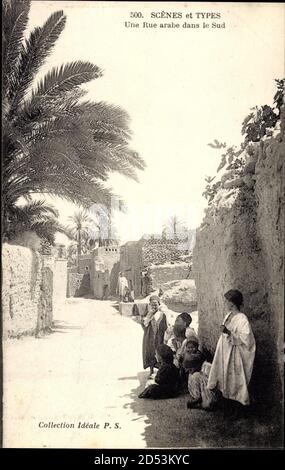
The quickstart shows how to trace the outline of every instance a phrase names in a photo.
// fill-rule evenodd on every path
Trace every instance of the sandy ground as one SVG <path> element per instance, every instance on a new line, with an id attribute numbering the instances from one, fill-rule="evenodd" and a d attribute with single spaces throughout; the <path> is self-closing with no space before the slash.
<path id="1" fill-rule="evenodd" d="M 133 318 L 119 316 L 115 302 L 86 299 L 71 299 L 66 302 L 65 308 L 56 315 L 53 332 L 39 339 L 25 337 L 19 340 L 9 340 L 4 343 L 4 447 L 118 448 L 174 447 L 277 447 L 280 440 L 279 431 L 268 419 L 257 416 L 249 416 L 237 420 L 225 414 L 225 409 L 210 413 L 199 410 L 186 410 L 187 395 L 168 400 L 143 400 L 137 398 L 147 379 L 148 373 L 142 369 L 141 347 L 142 343 L 142 328 Z"/>

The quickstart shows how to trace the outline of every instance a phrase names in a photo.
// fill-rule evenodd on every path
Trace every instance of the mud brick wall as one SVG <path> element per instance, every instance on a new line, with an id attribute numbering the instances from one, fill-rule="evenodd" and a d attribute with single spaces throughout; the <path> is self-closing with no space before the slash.
<path id="1" fill-rule="evenodd" d="M 284 157 L 285 153 L 284 134 L 279 133 L 273 137 L 264 138 L 262 142 L 254 144 L 246 151 L 247 162 L 240 187 L 234 188 L 227 184 L 222 186 L 213 203 L 209 208 L 201 226 L 198 230 L 193 260 L 199 312 L 199 335 L 204 348 L 214 354 L 219 332 L 219 326 L 225 313 L 223 294 L 230 288 L 238 288 L 244 295 L 244 311 L 250 320 L 256 340 L 257 348 L 255 364 L 252 381 L 252 388 L 261 401 L 282 395 L 283 369 L 283 353 L 284 271 Z"/>
<path id="2" fill-rule="evenodd" d="M 178 240 L 164 239 L 156 239 L 152 239 L 144 240 L 142 247 L 142 258 L 144 266 L 148 266 L 151 264 L 161 264 L 166 263 L 172 261 L 178 261 L 182 259 L 180 258 L 189 252 L 185 249 L 185 244 Z"/>
<path id="3" fill-rule="evenodd" d="M 108 284 L 108 291 L 110 295 L 115 295 L 117 286 L 118 279 L 120 268 L 120 248 L 115 245 L 111 245 L 106 247 L 100 247 L 95 250 L 94 255 L 93 268 L 91 268 L 91 285 L 94 286 L 94 294 L 97 298 L 101 298 L 103 294 L 102 294 L 104 285 Z M 98 279 L 98 271 L 102 272 Z M 103 273 L 108 271 L 108 277 Z M 98 270 L 98 264 L 101 264 L 101 266 Z"/>
<path id="4" fill-rule="evenodd" d="M 19 337 L 23 335 L 36 334 L 44 330 L 51 325 L 52 317 L 53 274 L 50 268 L 43 268 L 42 258 L 38 252 L 26 247 L 4 243 L 2 251 L 2 271 L 3 275 L 2 290 L 3 332 L 3 337 Z"/>
<path id="5" fill-rule="evenodd" d="M 91 276 L 91 290 L 93 294 L 96 299 L 103 299 L 104 295 L 107 298 L 110 294 L 110 278 L 109 271 L 107 270 L 105 271 L 95 271 L 93 276 Z"/>
<path id="6" fill-rule="evenodd" d="M 125 276 L 128 280 L 129 287 L 133 289 L 135 296 L 141 295 L 142 289 L 141 273 L 143 265 L 142 252 L 142 248 L 143 240 L 138 240 L 140 241 L 129 242 L 122 246 L 120 252 L 120 271 L 124 272 Z"/>
<path id="7" fill-rule="evenodd" d="M 69 272 L 67 276 L 67 297 L 80 297 L 82 296 L 91 294 L 90 277 L 90 273 L 86 274 L 72 273 Z"/>
<path id="8" fill-rule="evenodd" d="M 83 274 L 84 274 L 88 272 L 90 273 L 91 268 L 93 261 L 93 256 L 89 254 L 87 255 L 81 255 L 79 256 L 78 265 L 78 273 Z"/>
<path id="9" fill-rule="evenodd" d="M 48 268 L 52 273 L 52 281 L 53 287 L 52 292 L 53 314 L 56 314 L 58 310 L 63 306 L 66 299 L 67 293 L 67 260 L 62 258 L 62 259 L 55 258 L 53 255 L 42 255 L 43 263 L 43 267 Z"/>
<path id="10" fill-rule="evenodd" d="M 153 279 L 152 285 L 154 289 L 158 289 L 165 283 L 169 282 L 169 281 L 185 279 L 187 278 L 189 271 L 189 265 L 186 263 L 182 263 L 180 264 L 168 265 L 164 265 L 150 266 L 149 270 L 152 276 L 152 281 Z"/>
<path id="11" fill-rule="evenodd" d="M 174 261 L 181 261 L 187 252 L 183 244 L 178 240 L 173 240 L 157 238 L 151 238 L 127 243 L 121 247 L 120 262 L 120 270 L 124 272 L 130 287 L 134 290 L 135 296 L 141 295 L 143 291 L 141 273 L 144 268 L 150 267 L 153 278 L 154 288 L 158 287 L 164 282 L 176 279 L 182 279 L 186 278 L 189 271 L 187 263 L 180 262 L 179 265 Z M 171 266 L 171 262 L 175 263 Z"/>
<path id="12" fill-rule="evenodd" d="M 66 299 L 67 289 L 67 259 L 55 259 L 54 263 L 53 272 L 53 296 L 54 314 L 56 314 L 58 309 L 60 309 L 64 304 Z"/>

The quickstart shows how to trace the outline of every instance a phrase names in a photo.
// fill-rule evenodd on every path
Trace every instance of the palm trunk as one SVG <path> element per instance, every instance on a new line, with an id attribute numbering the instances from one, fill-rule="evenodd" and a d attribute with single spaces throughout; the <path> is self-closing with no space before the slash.
<path id="1" fill-rule="evenodd" d="M 79 260 L 81 253 L 81 233 L 79 230 L 78 235 L 78 258 L 77 263 L 78 273 L 79 271 Z"/>

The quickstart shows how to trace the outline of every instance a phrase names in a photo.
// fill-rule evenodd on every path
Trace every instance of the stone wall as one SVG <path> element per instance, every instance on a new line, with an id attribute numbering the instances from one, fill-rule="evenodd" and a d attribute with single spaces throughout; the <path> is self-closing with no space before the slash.
<path id="1" fill-rule="evenodd" d="M 63 306 L 66 300 L 67 294 L 67 259 L 55 259 L 53 269 L 53 296 L 54 314 Z"/>
<path id="2" fill-rule="evenodd" d="M 179 261 L 184 256 L 188 253 L 188 241 L 187 243 L 177 239 L 162 239 L 151 238 L 144 240 L 143 239 L 142 250 L 143 266 L 148 266 L 151 264 L 161 264 L 166 263 L 172 261 Z"/>
<path id="3" fill-rule="evenodd" d="M 150 266 L 149 268 L 152 278 L 152 285 L 154 289 L 160 288 L 165 283 L 176 280 L 180 280 L 185 279 L 191 277 L 192 279 L 192 272 L 189 273 L 189 263 L 176 263 L 174 264 L 169 264 Z"/>
<path id="4" fill-rule="evenodd" d="M 90 273 L 82 274 L 72 272 L 68 272 L 67 275 L 67 297 L 82 297 L 85 295 L 89 295 L 92 293 L 90 281 Z"/>
<path id="5" fill-rule="evenodd" d="M 252 380 L 252 387 L 257 398 L 261 400 L 272 399 L 273 395 L 280 396 L 281 383 L 283 371 L 282 361 L 283 357 L 283 310 L 284 208 L 283 167 L 285 148 L 280 133 L 273 137 L 252 145 L 247 149 L 246 166 L 238 188 L 228 184 L 223 185 L 208 210 L 202 224 L 197 233 L 196 244 L 193 257 L 199 314 L 199 335 L 204 349 L 214 353 L 219 333 L 219 327 L 225 313 L 223 294 L 230 288 L 238 288 L 244 295 L 244 310 L 250 320 L 256 340 L 257 346 L 255 365 Z"/>
<path id="6" fill-rule="evenodd" d="M 42 259 L 38 252 L 26 247 L 8 244 L 4 243 L 2 250 L 2 271 L 3 275 L 2 290 L 3 332 L 3 337 L 19 337 L 23 335 L 34 334 L 38 334 L 42 331 L 51 326 L 53 305 L 52 306 L 53 284 L 53 271 L 48 267 L 44 267 Z"/>
<path id="7" fill-rule="evenodd" d="M 166 283 L 162 285 L 163 294 L 161 298 L 162 302 L 171 310 L 179 313 L 186 312 L 190 313 L 196 311 L 197 311 L 197 299 L 195 283 L 193 279 L 184 279 L 180 280 L 174 280 Z"/>
<path id="8" fill-rule="evenodd" d="M 162 283 L 173 280 L 186 278 L 189 272 L 189 263 L 179 262 L 188 252 L 185 247 L 179 240 L 175 240 L 156 238 L 149 239 L 142 239 L 138 241 L 129 242 L 121 247 L 120 258 L 120 270 L 123 271 L 129 283 L 129 285 L 134 291 L 136 297 L 142 295 L 144 290 L 142 283 L 142 271 L 149 266 L 152 276 L 154 289 L 159 288 Z"/>

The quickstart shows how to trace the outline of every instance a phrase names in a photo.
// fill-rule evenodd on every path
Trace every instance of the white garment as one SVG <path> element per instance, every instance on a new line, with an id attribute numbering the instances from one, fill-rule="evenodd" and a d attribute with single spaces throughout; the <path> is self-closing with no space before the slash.
<path id="1" fill-rule="evenodd" d="M 123 277 L 119 277 L 118 282 L 118 290 L 119 296 L 124 296 L 125 292 L 124 292 L 126 287 L 128 287 L 128 282 L 126 278 L 127 277 L 121 276 Z"/>
<path id="2" fill-rule="evenodd" d="M 250 324 L 245 314 L 238 312 L 229 312 L 226 316 L 223 323 L 231 334 L 222 333 L 218 341 L 211 369 L 207 386 L 210 389 L 218 388 L 222 393 L 225 398 L 235 400 L 245 405 L 249 404 L 248 386 L 252 373 L 256 347 L 255 341 Z"/>

